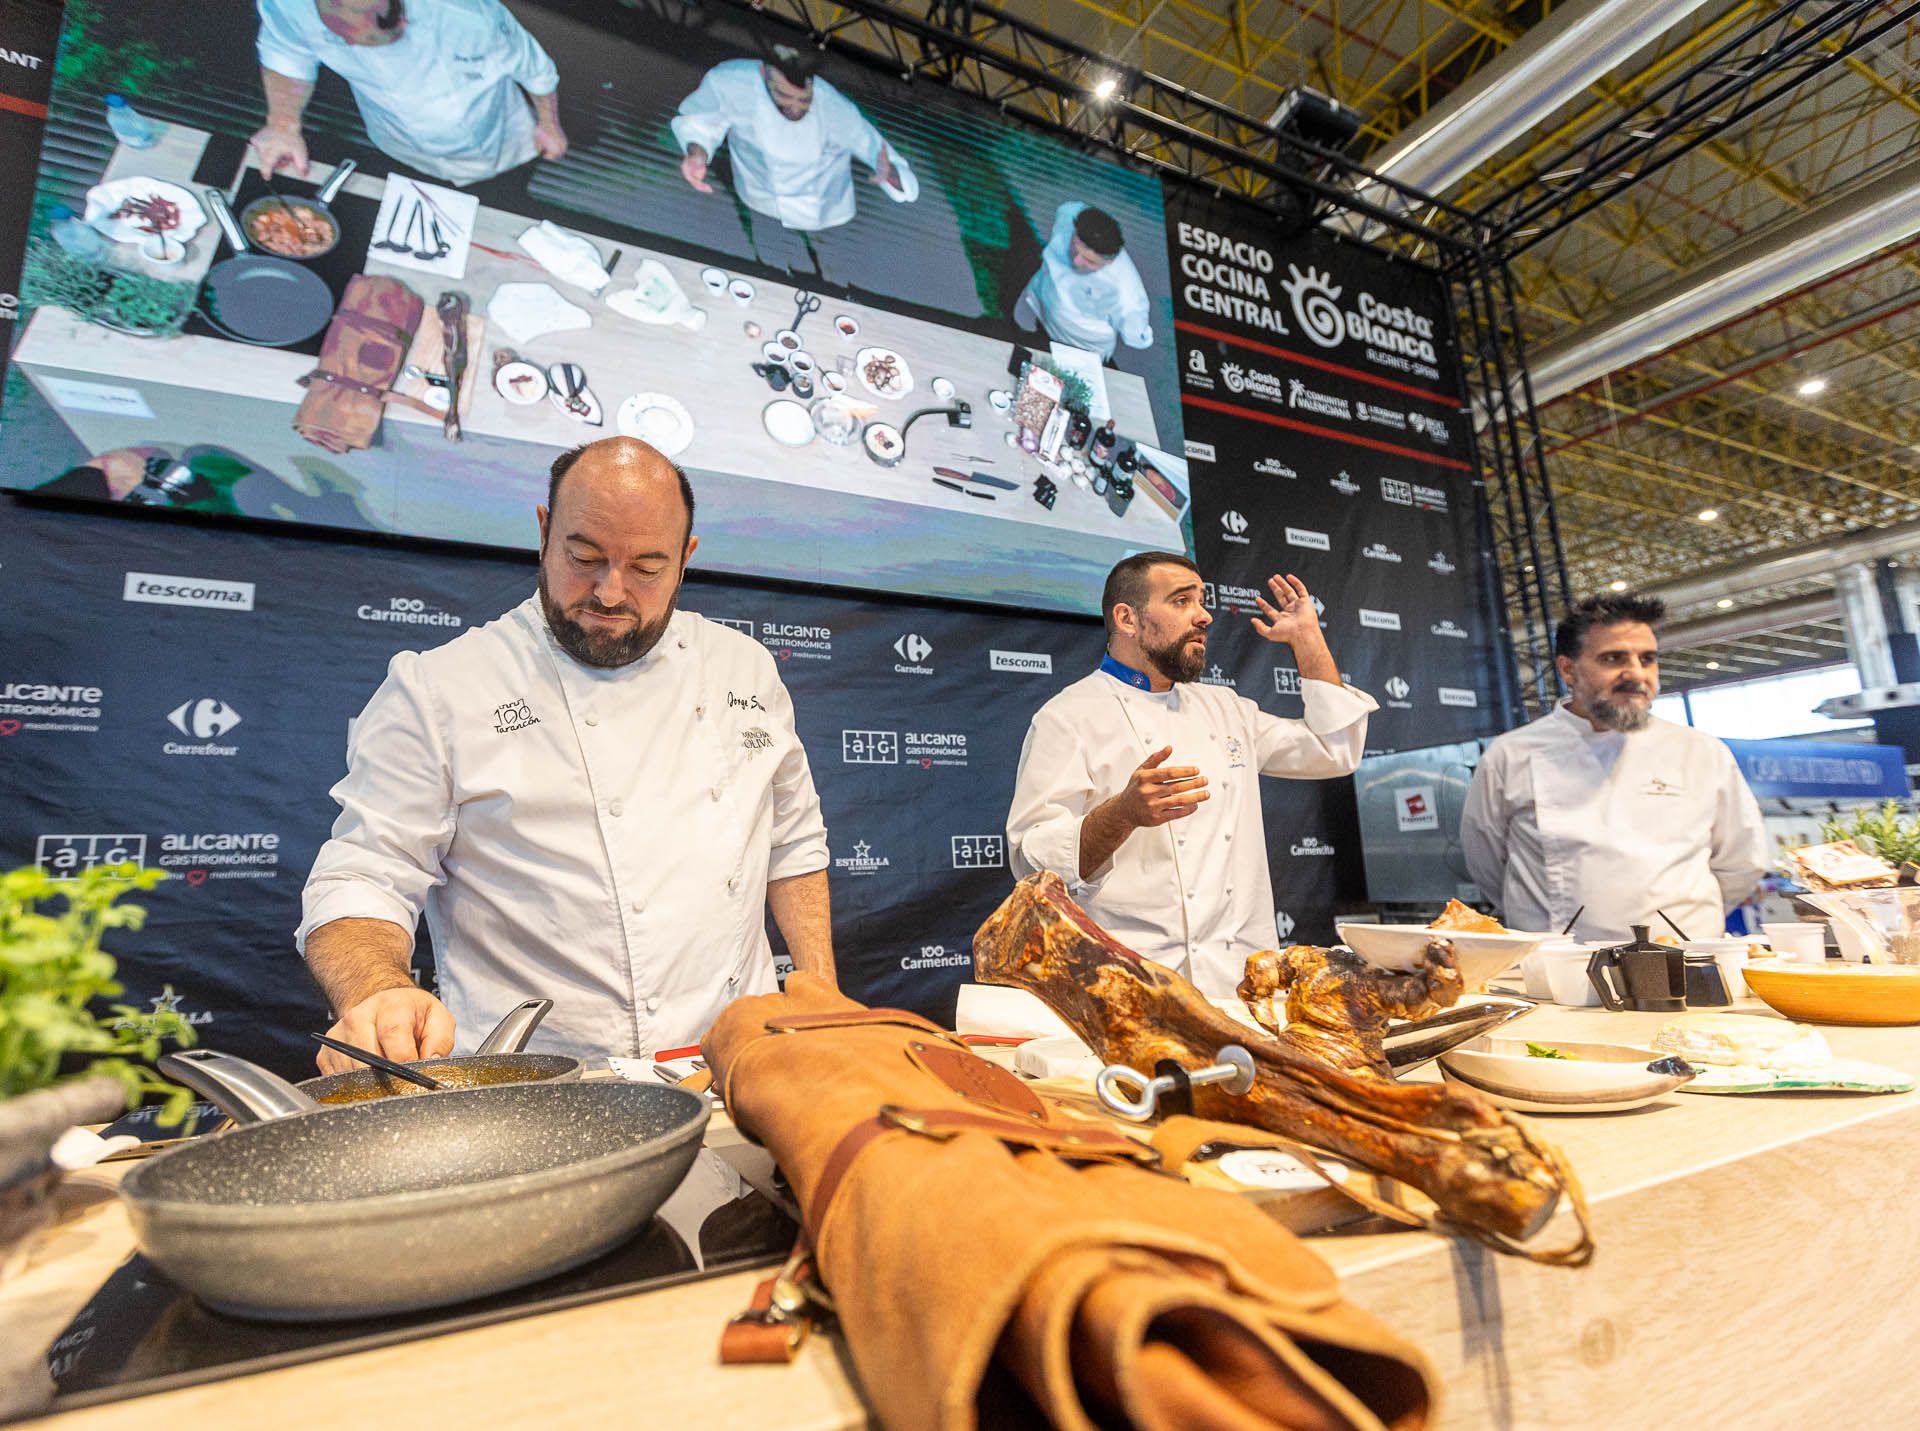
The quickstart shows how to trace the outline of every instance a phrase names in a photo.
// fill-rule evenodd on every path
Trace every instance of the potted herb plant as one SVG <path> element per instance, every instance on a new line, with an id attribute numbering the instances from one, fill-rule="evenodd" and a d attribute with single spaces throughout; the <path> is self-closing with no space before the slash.
<path id="1" fill-rule="evenodd" d="M 114 958 L 101 947 L 109 931 L 140 929 L 145 909 L 117 902 L 126 892 L 152 888 L 166 873 L 122 865 L 94 867 L 73 878 L 56 878 L 31 865 L 0 875 L 0 1277 L 24 1262 L 30 1236 L 51 1216 L 50 1195 L 62 1172 L 50 1155 L 55 1140 L 77 1124 L 104 1120 L 152 1095 L 165 1095 L 162 1123 L 179 1122 L 193 1095 L 159 1078 L 150 1065 L 168 1043 L 191 1044 L 193 1032 L 167 996 L 150 1012 L 104 1001 L 122 993 Z"/>

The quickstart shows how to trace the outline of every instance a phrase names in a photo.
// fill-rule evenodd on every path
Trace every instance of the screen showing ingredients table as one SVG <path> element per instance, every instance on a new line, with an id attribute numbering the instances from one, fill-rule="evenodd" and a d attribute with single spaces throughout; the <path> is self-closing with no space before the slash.
<path id="1" fill-rule="evenodd" d="M 101 140 L 44 161 L 0 432 L 5 485 L 69 497 L 528 548 L 553 457 L 582 442 L 622 434 L 649 442 L 688 471 L 697 495 L 704 568 L 1072 612 L 1094 610 L 1106 569 L 1135 550 L 1192 551 L 1189 477 L 1180 423 L 1164 208 L 1159 182 L 1017 128 L 964 96 L 875 74 L 747 15 L 669 21 L 585 4 L 409 7 L 397 40 L 344 39 L 291 2 L 266 4 L 238 30 L 157 0 L 68 16 L 89 41 L 191 60 L 133 122 L 101 111 L 96 85 L 60 78 L 54 118 Z M 292 151 L 257 123 L 283 80 L 312 86 Z M 204 123 L 179 116 L 196 89 L 248 98 L 204 107 Z"/>

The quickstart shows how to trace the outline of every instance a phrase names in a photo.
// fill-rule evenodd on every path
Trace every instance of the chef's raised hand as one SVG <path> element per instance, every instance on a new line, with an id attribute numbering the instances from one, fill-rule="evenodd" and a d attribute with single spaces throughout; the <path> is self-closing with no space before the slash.
<path id="1" fill-rule="evenodd" d="M 299 177 L 305 177 L 309 171 L 309 155 L 300 130 L 270 124 L 261 128 L 249 140 L 263 176 L 271 177 L 275 172 L 284 169 Z"/>
<path id="2" fill-rule="evenodd" d="M 448 1055 L 453 1047 L 455 1023 L 451 1014 L 438 999 L 420 988 L 410 987 L 382 990 L 350 1008 L 327 1032 L 333 1037 L 401 1062 Z M 330 1074 L 364 1067 L 358 1061 L 329 1049 L 323 1049 L 316 1060 L 322 1072 Z"/>
<path id="3" fill-rule="evenodd" d="M 1172 746 L 1167 746 L 1149 756 L 1132 774 L 1117 798 L 1119 813 L 1135 828 L 1158 826 L 1191 814 L 1198 804 L 1210 798 L 1206 788 L 1207 782 L 1196 767 L 1168 766 L 1163 763 L 1172 755 Z"/>
<path id="4" fill-rule="evenodd" d="M 1321 638 L 1318 610 L 1308 590 L 1296 575 L 1270 576 L 1268 586 L 1272 599 L 1256 596 L 1261 615 L 1251 618 L 1251 625 L 1263 639 L 1293 646 L 1306 637 L 1318 642 Z"/>
<path id="5" fill-rule="evenodd" d="M 695 190 L 704 193 L 713 193 L 713 186 L 707 182 L 708 164 L 708 155 L 700 145 L 695 144 L 688 147 L 680 167 L 682 175 Z"/>

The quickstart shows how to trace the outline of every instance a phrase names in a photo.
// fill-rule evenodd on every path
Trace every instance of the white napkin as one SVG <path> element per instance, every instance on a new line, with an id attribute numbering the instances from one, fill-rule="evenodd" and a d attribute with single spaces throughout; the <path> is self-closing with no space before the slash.
<path id="1" fill-rule="evenodd" d="M 634 276 L 634 288 L 609 295 L 605 301 L 610 309 L 636 321 L 651 324 L 676 324 L 697 332 L 704 328 L 708 317 L 705 310 L 693 306 L 669 270 L 657 260 L 648 257 L 639 263 Z"/>
<path id="2" fill-rule="evenodd" d="M 520 247 L 557 278 L 597 295 L 611 280 L 593 243 L 548 221 L 542 221 L 517 236 Z"/>
<path id="3" fill-rule="evenodd" d="M 503 283 L 494 292 L 487 309 L 488 318 L 499 325 L 514 342 L 525 343 L 545 333 L 591 327 L 591 318 L 587 311 L 565 299 L 549 283 Z"/>
<path id="4" fill-rule="evenodd" d="M 1049 1037 L 1071 1035 L 1071 1029 L 1039 998 L 1026 990 L 1005 986 L 968 983 L 959 987 L 954 1027 L 958 1033 L 1016 1037 Z"/>

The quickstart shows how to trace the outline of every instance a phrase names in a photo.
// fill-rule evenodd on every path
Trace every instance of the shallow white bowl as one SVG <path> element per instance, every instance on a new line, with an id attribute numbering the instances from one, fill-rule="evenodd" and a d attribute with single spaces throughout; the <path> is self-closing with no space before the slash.
<path id="1" fill-rule="evenodd" d="M 1484 1036 L 1440 1056 L 1438 1063 L 1444 1077 L 1475 1089 L 1502 1106 L 1529 1113 L 1584 1113 L 1625 1111 L 1643 1106 L 1688 1082 L 1695 1075 L 1654 1072 L 1647 1065 L 1668 1057 L 1649 1048 L 1543 1039 L 1532 1041 L 1576 1056 L 1570 1060 L 1529 1056 L 1524 1037 Z"/>
<path id="2" fill-rule="evenodd" d="M 1428 942 L 1439 937 L 1450 942 L 1468 990 L 1479 990 L 1487 980 L 1519 961 L 1551 935 L 1518 932 L 1484 933 L 1431 929 L 1423 925 L 1391 925 L 1340 921 L 1335 925 L 1340 940 L 1367 962 L 1383 969 L 1412 970 L 1419 965 Z"/>

